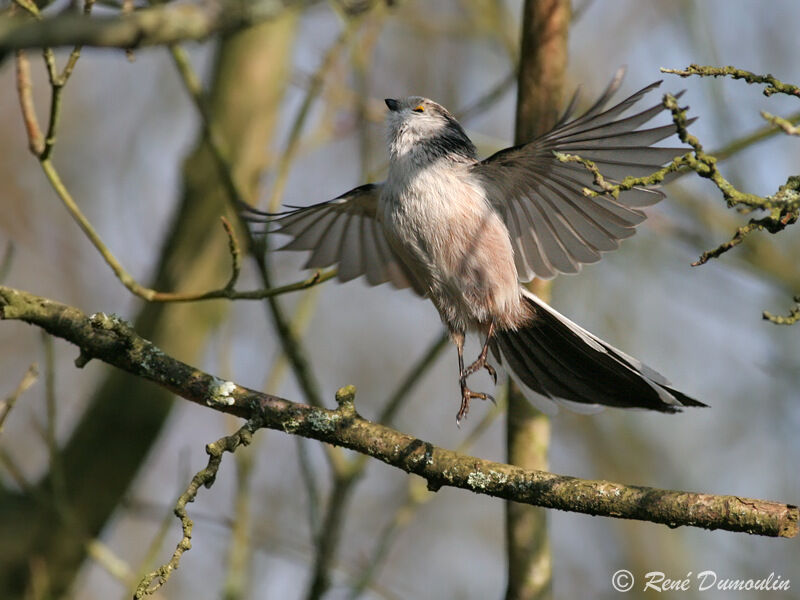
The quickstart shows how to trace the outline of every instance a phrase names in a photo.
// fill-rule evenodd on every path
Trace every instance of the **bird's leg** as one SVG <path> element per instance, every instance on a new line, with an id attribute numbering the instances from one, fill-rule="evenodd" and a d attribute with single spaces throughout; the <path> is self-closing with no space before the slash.
<path id="1" fill-rule="evenodd" d="M 465 371 L 462 368 L 465 378 L 482 368 L 487 370 L 487 371 L 493 379 L 495 386 L 497 383 L 497 375 L 495 370 L 487 361 L 487 356 L 489 348 L 489 345 L 494 333 L 495 325 L 494 319 L 492 319 L 489 324 L 486 340 L 478 357 Z"/>
<path id="2" fill-rule="evenodd" d="M 457 415 L 457 425 L 459 426 L 462 419 L 467 415 L 471 398 L 478 398 L 484 400 L 490 400 L 495 403 L 494 397 L 488 394 L 472 391 L 467 387 L 466 380 L 469 373 L 464 369 L 463 350 L 465 336 L 463 332 L 454 332 L 452 337 L 457 347 L 459 367 L 460 386 L 462 398 L 460 408 Z"/>

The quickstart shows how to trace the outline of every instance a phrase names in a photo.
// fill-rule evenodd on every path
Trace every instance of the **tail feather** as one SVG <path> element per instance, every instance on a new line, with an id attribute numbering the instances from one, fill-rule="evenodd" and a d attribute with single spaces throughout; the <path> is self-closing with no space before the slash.
<path id="1" fill-rule="evenodd" d="M 647 365 L 604 342 L 557 312 L 532 294 L 523 289 L 524 298 L 536 316 L 529 325 L 516 331 L 501 331 L 496 334 L 495 346 L 512 375 L 525 391 L 538 393 L 548 399 L 573 409 L 585 407 L 581 412 L 593 411 L 601 405 L 627 408 L 638 407 L 670 413 L 679 412 L 683 406 L 707 406 L 672 388 L 668 380 Z M 541 409 L 541 398 L 534 397 L 527 394 Z"/>

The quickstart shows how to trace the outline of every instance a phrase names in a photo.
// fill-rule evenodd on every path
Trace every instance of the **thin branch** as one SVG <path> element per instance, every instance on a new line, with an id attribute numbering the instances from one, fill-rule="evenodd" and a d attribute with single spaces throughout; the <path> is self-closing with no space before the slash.
<path id="1" fill-rule="evenodd" d="M 44 139 L 36 114 L 32 94 L 32 86 L 30 72 L 30 63 L 24 51 L 21 50 L 16 52 L 16 78 L 18 95 L 30 151 L 36 156 L 40 156 L 44 149 Z"/>
<path id="2" fill-rule="evenodd" d="M 0 446 L 0 463 L 4 468 L 20 489 L 27 493 L 30 493 L 39 506 L 49 506 L 48 500 L 45 498 L 43 493 L 35 486 L 30 483 L 19 465 L 9 453 L 5 447 Z"/>
<path id="3" fill-rule="evenodd" d="M 742 213 L 748 213 L 756 210 L 767 211 L 767 216 L 750 219 L 746 225 L 738 227 L 730 239 L 703 253 L 691 266 L 704 265 L 708 260 L 718 257 L 739 245 L 754 231 L 767 230 L 774 235 L 800 219 L 800 175 L 789 176 L 786 182 L 774 194 L 763 197 L 740 191 L 721 174 L 717 166 L 719 157 L 705 152 L 699 140 L 688 132 L 687 109 L 679 106 L 674 96 L 666 94 L 663 101 L 664 107 L 670 110 L 680 140 L 691 147 L 692 152 L 676 158 L 663 168 L 645 177 L 627 177 L 617 184 L 606 180 L 594 163 L 579 156 L 555 153 L 557 159 L 562 162 L 576 162 L 582 164 L 593 176 L 593 182 L 597 189 L 583 188 L 584 195 L 591 197 L 608 194 L 616 198 L 619 193 L 636 187 L 655 185 L 664 181 L 668 174 L 694 171 L 701 177 L 708 179 L 720 190 L 729 208 L 737 208 Z M 752 83 L 769 84 L 764 93 L 768 96 L 775 93 L 781 93 L 798 96 L 799 87 L 781 82 L 770 75 L 762 76 L 729 67 L 720 68 L 692 66 L 686 70 L 662 69 L 663 72 L 672 73 L 685 77 L 690 75 L 713 76 L 726 75 Z M 762 111 L 760 115 L 773 126 L 736 142 L 725 149 L 726 156 L 779 130 L 791 135 L 800 135 L 800 129 L 794 125 L 798 115 L 785 119 Z M 762 317 L 775 323 L 792 325 L 799 320 L 793 309 L 788 317 L 777 316 L 765 311 Z"/>
<path id="4" fill-rule="evenodd" d="M 158 524 L 158 528 L 149 546 L 135 572 L 132 582 L 124 596 L 125 600 L 130 600 L 131 596 L 129 590 L 134 589 L 138 584 L 152 569 L 156 562 L 174 519 L 174 507 L 165 508 Z M 123 506 L 128 510 L 137 508 L 134 501 L 128 505 L 128 500 L 123 500 Z M 183 469 L 179 469 L 178 476 L 180 480 L 184 480 L 186 475 Z M 183 490 L 179 489 L 177 491 L 178 497 Z M 161 513 L 161 507 L 157 507 Z"/>
<path id="5" fill-rule="evenodd" d="M 329 498 L 325 516 L 318 530 L 316 530 L 314 565 L 308 591 L 305 597 L 309 600 L 315 600 L 322 597 L 329 588 L 330 571 L 344 524 L 344 518 L 347 504 L 352 495 L 352 491 L 365 472 L 368 457 L 362 454 L 335 469 L 333 475 L 333 486 Z M 411 367 L 408 373 L 383 407 L 377 423 L 384 425 L 389 424 L 404 401 L 410 397 L 410 392 L 421 381 L 422 377 L 433 365 L 435 360 L 450 339 L 444 331 Z"/>
<path id="6" fill-rule="evenodd" d="M 684 78 L 691 76 L 712 77 L 726 76 L 735 79 L 740 79 L 752 84 L 766 84 L 767 86 L 763 91 L 764 96 L 770 96 L 774 94 L 779 93 L 800 97 L 800 88 L 792 84 L 787 84 L 782 82 L 770 74 L 764 75 L 760 75 L 730 66 L 722 67 L 704 66 L 692 64 L 684 70 L 661 68 L 661 72 L 678 75 Z"/>
<path id="7" fill-rule="evenodd" d="M 312 537 L 317 536 L 319 530 L 320 496 L 318 488 L 318 478 L 309 454 L 309 440 L 297 437 L 296 442 L 297 457 L 301 479 L 306 491 L 308 502 L 308 518 Z M 318 294 L 312 292 L 318 291 L 313 289 L 311 293 L 305 293 L 296 306 L 289 325 L 291 334 L 297 339 L 301 338 L 312 322 Z M 285 352 L 281 352 L 274 358 L 269 374 L 265 379 L 264 390 L 278 390 L 287 371 L 288 360 Z M 333 449 L 327 449 L 326 453 L 333 464 L 340 464 L 340 459 L 331 456 Z"/>
<path id="8" fill-rule="evenodd" d="M 42 340 L 44 355 L 44 372 L 46 415 L 46 422 L 44 436 L 49 455 L 49 468 L 52 500 L 54 505 L 65 511 L 69 505 L 66 492 L 65 476 L 56 434 L 57 413 L 55 369 L 55 361 L 52 337 L 42 330 Z"/>
<path id="9" fill-rule="evenodd" d="M 209 488 L 213 485 L 223 457 L 225 452 L 233 452 L 240 446 L 249 444 L 255 431 L 262 425 L 258 419 L 250 419 L 238 431 L 231 435 L 225 436 L 206 446 L 206 451 L 209 456 L 208 465 L 195 475 L 185 492 L 179 497 L 174 510 L 176 516 L 180 519 L 183 535 L 169 561 L 144 577 L 137 587 L 133 597 L 137 600 L 151 595 L 167 581 L 174 570 L 178 568 L 183 553 L 190 549 L 193 526 L 193 522 L 188 515 L 186 508 L 187 504 L 194 501 L 201 486 Z"/>
<path id="10" fill-rule="evenodd" d="M 93 226 L 80 209 L 61 179 L 51 160 L 44 160 L 41 164 L 46 176 L 64 206 L 124 286 L 135 295 L 148 301 L 159 302 L 192 302 L 216 299 L 239 300 L 237 299 L 258 300 L 308 288 L 333 278 L 336 274 L 335 269 L 324 272 L 317 271 L 310 277 L 298 282 L 279 287 L 248 291 L 236 291 L 232 289 L 239 274 L 239 255 L 238 244 L 233 236 L 230 225 L 223 221 L 223 225 L 229 237 L 229 247 L 231 251 L 233 268 L 231 278 L 222 288 L 205 292 L 161 292 L 142 285 L 126 270 L 105 244 Z"/>
<path id="11" fill-rule="evenodd" d="M 745 225 L 738 228 L 730 240 L 721 244 L 712 250 L 704 251 L 698 259 L 691 264 L 691 266 L 699 266 L 704 264 L 712 258 L 717 258 L 724 253 L 741 244 L 748 235 L 755 231 L 766 230 L 773 234 L 777 233 L 782 230 L 787 226 L 795 223 L 799 217 L 797 212 L 782 213 L 779 209 L 773 209 L 772 214 L 767 217 L 759 219 L 752 219 Z"/>
<path id="12" fill-rule="evenodd" d="M 275 182 L 267 205 L 270 212 L 277 212 L 280 207 L 284 189 L 288 178 L 290 168 L 296 157 L 302 130 L 309 115 L 312 104 L 321 92 L 325 81 L 325 77 L 349 42 L 351 37 L 356 32 L 357 27 L 345 27 L 337 38 L 326 52 L 321 63 L 310 79 L 309 85 L 304 98 L 293 120 L 286 146 L 280 155 Z"/>
<path id="13" fill-rule="evenodd" d="M 0 283 L 4 282 L 10 271 L 13 263 L 15 248 L 13 241 L 9 240 L 6 244 L 6 247 L 1 260 L 0 258 Z"/>
<path id="14" fill-rule="evenodd" d="M 797 119 L 796 116 L 788 118 L 788 119 L 776 116 L 764 111 L 761 111 L 761 116 L 773 125 L 784 131 L 787 135 L 800 136 L 800 127 L 796 126 Z"/>
<path id="15" fill-rule="evenodd" d="M 792 325 L 800 321 L 800 295 L 794 297 L 795 306 L 791 308 L 788 316 L 775 315 L 767 311 L 763 311 L 763 318 L 772 322 L 773 323 L 783 325 Z"/>
<path id="16" fill-rule="evenodd" d="M 156 302 L 191 302 L 215 299 L 240 300 L 238 299 L 259 300 L 314 286 L 335 276 L 335 271 L 317 272 L 305 280 L 284 286 L 241 292 L 234 289 L 240 273 L 241 252 L 230 223 L 222 216 L 222 223 L 229 240 L 229 248 L 232 259 L 232 272 L 229 281 L 221 288 L 205 292 L 161 292 L 141 285 L 124 267 L 104 242 L 73 198 L 50 159 L 54 147 L 60 112 L 61 100 L 63 89 L 80 55 L 80 47 L 76 47 L 71 54 L 62 72 L 58 73 L 53 52 L 49 48 L 45 50 L 44 55 L 51 86 L 51 102 L 47 134 L 43 136 L 34 109 L 29 61 L 22 51 L 18 52 L 16 58 L 18 95 L 31 151 L 37 158 L 48 180 L 64 206 L 98 251 L 117 277 L 130 292 L 146 300 Z M 199 93 L 199 83 L 188 65 L 181 49 L 173 47 L 173 54 L 184 78 L 193 93 Z M 88 0 L 84 8 L 86 15 L 91 9 L 94 0 Z"/>
<path id="17" fill-rule="evenodd" d="M 300 404 L 275 396 L 254 391 L 220 379 L 178 361 L 139 336 L 121 319 L 99 313 L 89 317 L 76 308 L 0 285 L 0 319 L 20 320 L 41 328 L 78 346 L 82 352 L 75 363 L 80 367 L 94 357 L 164 387 L 193 402 L 227 413 L 250 419 L 249 423 L 349 448 L 426 479 L 431 490 L 449 486 L 523 503 L 587 514 L 642 520 L 674 526 L 687 526 L 724 530 L 776 537 L 795 537 L 798 532 L 798 508 L 793 505 L 746 498 L 632 486 L 605 481 L 587 480 L 535 470 L 528 470 L 461 454 L 366 420 L 358 415 L 353 404 L 355 389 L 350 386 L 337 393 L 338 409 L 330 410 Z"/>
<path id="18" fill-rule="evenodd" d="M 233 507 L 234 518 L 228 547 L 227 560 L 227 568 L 221 596 L 225 600 L 241 600 L 246 597 L 247 586 L 249 578 L 249 567 L 252 556 L 252 533 L 253 519 L 251 507 L 252 499 L 252 478 L 254 462 L 253 449 L 246 452 L 235 453 L 236 467 L 235 497 Z"/>
<path id="19" fill-rule="evenodd" d="M 656 185 L 663 182 L 668 175 L 687 167 L 702 177 L 711 180 L 722 194 L 730 208 L 739 207 L 744 211 L 765 210 L 770 212 L 769 216 L 757 221 L 750 230 L 760 227 L 766 228 L 774 233 L 797 221 L 800 208 L 800 176 L 790 176 L 775 194 L 763 197 L 757 195 L 739 191 L 718 171 L 716 157 L 705 152 L 702 145 L 696 137 L 688 133 L 687 126 L 686 109 L 679 106 L 674 96 L 665 93 L 663 105 L 670 110 L 680 139 L 691 146 L 692 151 L 676 158 L 664 167 L 647 176 L 641 177 L 627 177 L 618 183 L 611 183 L 603 177 L 594 162 L 575 155 L 555 153 L 556 158 L 561 162 L 578 162 L 594 175 L 594 183 L 600 190 L 584 188 L 583 193 L 589 197 L 609 194 L 616 198 L 618 194 L 636 187 Z"/>
<path id="20" fill-rule="evenodd" d="M 120 557 L 108 546 L 99 539 L 92 539 L 86 545 L 87 554 L 110 575 L 127 587 L 136 583 L 135 575 L 126 561 Z"/>
<path id="21" fill-rule="evenodd" d="M 232 166 L 221 137 L 216 131 L 202 88 L 185 52 L 179 46 L 171 46 L 170 51 L 185 85 L 201 117 L 204 136 L 218 169 L 221 182 L 231 206 L 236 212 L 242 229 L 247 235 L 248 246 L 258 267 L 258 271 L 265 289 L 272 288 L 270 269 L 266 259 L 266 241 L 263 246 L 257 244 L 241 213 L 241 208 L 249 199 L 241 191 L 233 176 Z M 305 396 L 310 403 L 317 406 L 321 405 L 322 401 L 318 385 L 311 370 L 310 364 L 299 340 L 294 334 L 276 298 L 272 295 L 265 298 L 284 351 L 291 364 Z M 339 460 L 331 448 L 325 454 L 332 460 Z M 302 288 L 292 284 L 290 291 Z M 329 278 L 335 276 L 335 271 L 329 271 Z M 264 248 L 264 252 L 254 251 L 258 248 Z"/>
<path id="22" fill-rule="evenodd" d="M 780 133 L 781 129 L 773 125 L 769 125 L 758 129 L 733 141 L 718 149 L 711 152 L 719 161 L 726 160 L 741 151 L 761 141 L 771 138 Z M 786 120 L 790 126 L 797 125 L 800 121 L 800 112 L 790 115 Z"/>
<path id="23" fill-rule="evenodd" d="M 333 469 L 334 482 L 328 501 L 324 517 L 316 534 L 314 542 L 315 551 L 311 577 L 308 590 L 305 595 L 306 600 L 320 600 L 330 587 L 330 570 L 336 556 L 336 552 L 343 531 L 347 505 L 350 497 L 360 473 L 350 472 L 343 469 Z M 337 401 L 340 401 L 342 390 L 337 393 Z"/>
<path id="24" fill-rule="evenodd" d="M 26 11 L 31 15 L 36 18 L 41 18 L 39 8 L 36 3 L 31 0 L 14 0 L 15 4 Z"/>
<path id="25" fill-rule="evenodd" d="M 482 113 L 487 110 L 504 96 L 508 91 L 512 89 L 517 80 L 517 69 L 516 65 L 507 75 L 480 97 L 471 103 L 459 110 L 456 114 L 458 121 L 464 121 L 468 120 L 474 116 Z"/>
<path id="26" fill-rule="evenodd" d="M 34 363 L 29 366 L 14 392 L 9 396 L 0 402 L 0 432 L 2 434 L 3 426 L 10 412 L 13 408 L 20 396 L 35 383 L 38 377 L 38 366 Z"/>
<path id="27" fill-rule="evenodd" d="M 413 388 L 418 384 L 422 377 L 433 365 L 437 357 L 448 344 L 450 338 L 448 332 L 443 331 L 430 345 L 415 363 L 410 367 L 406 376 L 392 393 L 382 409 L 377 420 L 381 424 L 388 425 L 392 423 L 396 414 L 404 401 L 408 399 Z"/>

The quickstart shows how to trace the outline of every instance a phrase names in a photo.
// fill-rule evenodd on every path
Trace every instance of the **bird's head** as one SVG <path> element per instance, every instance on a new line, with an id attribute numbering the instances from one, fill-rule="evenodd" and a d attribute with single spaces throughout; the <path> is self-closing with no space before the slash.
<path id="1" fill-rule="evenodd" d="M 389 110 L 387 114 L 388 138 L 391 159 L 409 158 L 416 162 L 432 161 L 445 157 L 451 157 L 458 160 L 473 160 L 476 155 L 476 148 L 457 121 L 444 107 L 429 99 L 417 96 L 401 99 L 386 99 L 385 102 Z"/>

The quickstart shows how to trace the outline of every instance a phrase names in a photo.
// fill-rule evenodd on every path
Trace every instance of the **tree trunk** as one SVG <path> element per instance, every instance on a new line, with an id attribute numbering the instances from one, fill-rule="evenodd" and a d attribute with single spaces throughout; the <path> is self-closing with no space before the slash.
<path id="1" fill-rule="evenodd" d="M 0 598 L 21 598 L 28 584 L 32 560 L 40 561 L 49 582 L 47 597 L 59 597 L 67 591 L 85 558 L 85 542 L 99 534 L 143 464 L 171 409 L 172 395 L 148 382 L 116 370 L 109 370 L 60 455 L 66 497 L 50 503 L 51 474 L 46 475 L 31 493 L 0 492 L 0 530 L 8 543 L 0 545 Z M 217 127 L 225 140 L 240 188 L 252 195 L 256 190 L 288 80 L 296 21 L 294 11 L 288 11 L 284 16 L 220 40 L 211 83 L 210 108 Z M 184 162 L 182 197 L 165 241 L 152 287 L 159 290 L 200 290 L 216 288 L 230 276 L 230 257 L 219 217 L 230 209 L 214 161 L 202 138 Z M 199 363 L 208 336 L 229 311 L 225 301 L 188 304 L 146 304 L 133 324 L 138 333 L 187 363 Z M 37 504 L 37 497 L 48 500 Z"/>
<path id="2" fill-rule="evenodd" d="M 526 0 L 523 8 L 521 49 L 518 79 L 518 97 L 515 134 L 515 144 L 524 143 L 546 132 L 555 124 L 561 105 L 561 95 L 567 59 L 567 36 L 570 19 L 570 0 Z M 549 598 L 552 592 L 551 581 L 552 568 L 550 550 L 547 534 L 546 513 L 544 509 L 511 502 L 506 502 L 506 537 L 508 561 L 508 585 L 506 593 L 506 600 L 527 600 Z M 547 470 L 550 433 L 549 419 L 530 405 L 513 384 L 509 393 L 509 405 L 507 419 L 507 440 L 508 462 L 529 469 Z M 549 284 L 540 280 L 534 280 L 532 290 L 545 300 L 549 294 Z"/>

